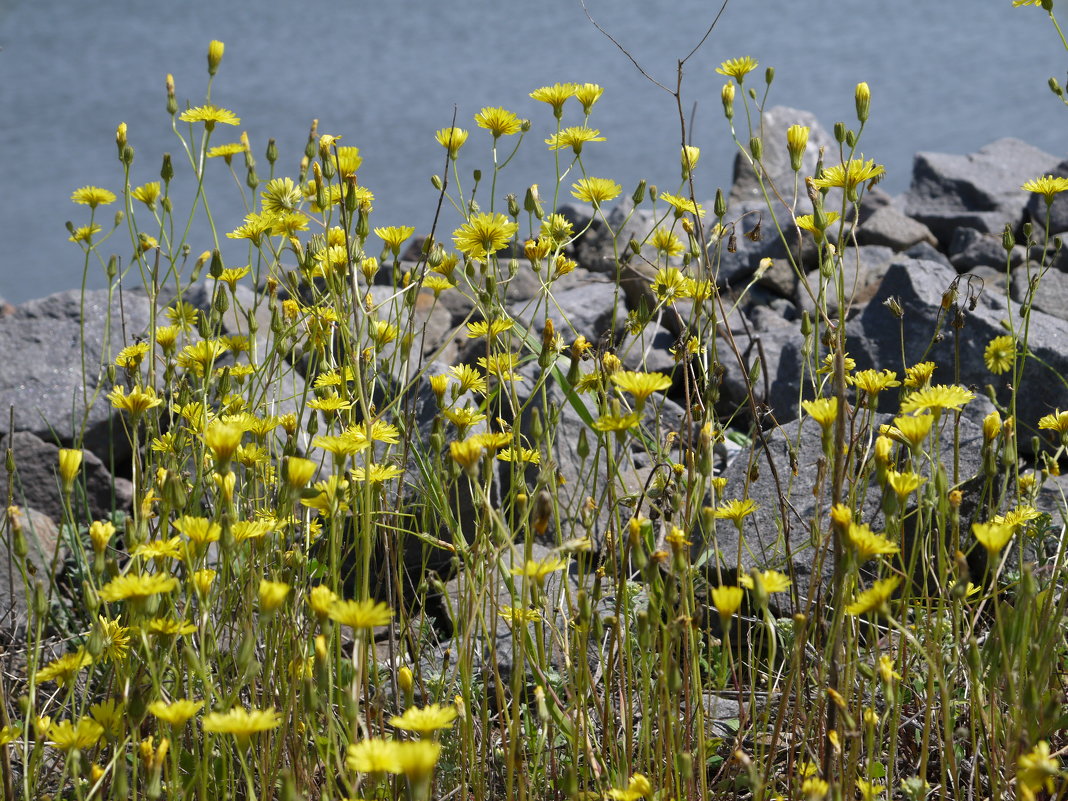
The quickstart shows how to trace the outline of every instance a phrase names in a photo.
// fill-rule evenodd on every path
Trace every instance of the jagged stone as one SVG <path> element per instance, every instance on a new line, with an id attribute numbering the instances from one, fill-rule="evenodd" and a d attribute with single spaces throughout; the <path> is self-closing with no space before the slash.
<path id="1" fill-rule="evenodd" d="M 896 251 L 901 251 L 921 242 L 926 242 L 933 246 L 937 246 L 937 239 L 927 226 L 905 215 L 889 204 L 874 210 L 866 220 L 863 219 L 856 232 L 857 242 L 861 245 L 879 245 L 889 247 Z"/>

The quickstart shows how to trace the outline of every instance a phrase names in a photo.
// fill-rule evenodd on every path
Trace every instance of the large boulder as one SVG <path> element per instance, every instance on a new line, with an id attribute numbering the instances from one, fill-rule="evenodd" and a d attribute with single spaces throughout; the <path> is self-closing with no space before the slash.
<path id="1" fill-rule="evenodd" d="M 1003 324 L 1011 316 L 1018 332 L 1023 330 L 1021 305 L 990 289 L 980 292 L 983 282 L 960 280 L 953 268 L 931 261 L 903 260 L 892 265 L 875 296 L 862 313 L 847 325 L 850 352 L 859 367 L 900 368 L 903 353 L 906 366 L 926 360 L 936 362 L 935 383 L 952 383 L 959 368 L 959 383 L 979 390 L 991 383 L 1003 401 L 1008 399 L 1008 376 L 995 376 L 986 369 L 983 356 L 988 341 L 1007 332 Z M 1018 392 L 1016 400 L 1021 444 L 1027 445 L 1040 417 L 1058 408 L 1068 410 L 1068 390 L 1061 377 L 1068 374 L 1068 322 L 1032 309 L 1027 342 L 1036 359 L 1028 362 L 1024 376 L 1025 386 L 1041 387 L 1041 391 Z M 884 302 L 893 296 L 906 314 L 902 326 Z M 943 298 L 956 287 L 957 296 L 948 311 L 942 311 Z M 958 312 L 963 326 L 958 332 L 952 325 Z"/>
<path id="2" fill-rule="evenodd" d="M 106 290 L 87 291 L 83 297 L 77 289 L 20 304 L 10 315 L 0 318 L 0 390 L 0 434 L 9 432 L 9 409 L 14 411 L 14 431 L 28 431 L 45 440 L 70 445 L 81 439 L 85 448 L 105 460 L 129 455 L 121 429 L 106 395 L 113 388 L 104 371 L 121 349 L 146 331 L 150 318 L 150 301 L 144 292 L 130 291 L 110 293 Z"/>
<path id="3" fill-rule="evenodd" d="M 1015 229 L 1021 222 L 1030 196 L 1020 188 L 1025 181 L 1050 172 L 1057 166 L 1058 158 L 1016 139 L 1004 138 L 987 145 L 974 153 L 966 155 L 935 153 L 920 153 L 915 156 L 912 183 L 906 198 L 906 214 L 926 225 L 946 248 L 950 243 L 957 227 L 970 227 L 984 233 L 1000 234 L 1006 224 Z"/>

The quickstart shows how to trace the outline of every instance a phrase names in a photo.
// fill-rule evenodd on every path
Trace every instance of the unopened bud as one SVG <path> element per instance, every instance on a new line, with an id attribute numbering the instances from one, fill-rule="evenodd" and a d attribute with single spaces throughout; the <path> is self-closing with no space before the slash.
<path id="1" fill-rule="evenodd" d="M 796 172 L 801 169 L 804 154 L 807 148 L 810 130 L 808 126 L 796 125 L 792 125 L 787 130 L 787 147 L 790 158 L 792 170 Z"/>
<path id="2" fill-rule="evenodd" d="M 213 40 L 209 43 L 208 52 L 208 70 L 210 76 L 214 76 L 223 57 L 225 46 L 223 42 L 217 40 Z"/>
<path id="3" fill-rule="evenodd" d="M 728 82 L 723 85 L 721 92 L 721 98 L 726 118 L 729 120 L 733 119 L 734 111 L 735 86 L 733 82 Z"/>
<path id="4" fill-rule="evenodd" d="M 866 122 L 869 116 L 871 95 L 869 85 L 865 82 L 861 82 L 857 84 L 855 91 L 855 101 L 857 117 L 862 124 Z"/>
<path id="5" fill-rule="evenodd" d="M 844 122 L 839 121 L 835 123 L 833 128 L 835 140 L 840 144 L 844 142 L 847 129 Z"/>
<path id="6" fill-rule="evenodd" d="M 172 163 L 170 153 L 164 153 L 160 174 L 161 178 L 165 183 L 171 181 L 174 176 L 174 169 Z"/>
<path id="7" fill-rule="evenodd" d="M 750 139 L 750 150 L 754 160 L 756 161 L 760 161 L 762 157 L 762 142 L 760 137 L 754 137 Z"/>

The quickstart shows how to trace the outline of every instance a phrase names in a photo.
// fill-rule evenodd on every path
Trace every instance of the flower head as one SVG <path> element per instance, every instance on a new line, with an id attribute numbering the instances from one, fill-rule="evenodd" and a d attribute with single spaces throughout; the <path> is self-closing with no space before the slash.
<path id="1" fill-rule="evenodd" d="M 580 154 L 585 143 L 605 141 L 605 137 L 600 136 L 600 131 L 586 126 L 571 126 L 553 134 L 545 140 L 550 150 L 558 150 L 570 147 L 576 156 Z"/>
<path id="2" fill-rule="evenodd" d="M 474 117 L 476 124 L 480 127 L 490 131 L 494 139 L 507 135 L 513 135 L 521 130 L 523 123 L 514 113 L 501 107 L 485 107 Z"/>
<path id="3" fill-rule="evenodd" d="M 578 180 L 572 187 L 572 196 L 584 202 L 588 202 L 598 206 L 615 198 L 622 192 L 622 187 L 611 179 L 591 177 Z"/>
<path id="4" fill-rule="evenodd" d="M 511 569 L 512 575 L 525 577 L 531 579 L 540 584 L 553 572 L 563 569 L 567 566 L 567 560 L 557 556 L 551 556 L 541 561 L 531 559 L 527 560 L 523 566 Z"/>
<path id="5" fill-rule="evenodd" d="M 729 519 L 735 522 L 736 525 L 740 524 L 743 519 L 754 512 L 757 508 L 757 504 L 750 498 L 740 500 L 736 499 L 728 500 L 715 509 L 715 517 L 718 519 Z"/>
<path id="6" fill-rule="evenodd" d="M 720 586 L 711 590 L 711 597 L 714 605 L 720 617 L 724 624 L 737 612 L 741 605 L 744 594 L 742 588 L 738 586 Z"/>
<path id="7" fill-rule="evenodd" d="M 901 412 L 906 414 L 919 411 L 952 409 L 958 411 L 966 404 L 975 398 L 975 393 L 959 385 L 933 385 L 918 390 L 908 396 L 901 404 Z"/>
<path id="8" fill-rule="evenodd" d="M 240 119 L 233 111 L 210 104 L 201 106 L 191 108 L 181 113 L 178 119 L 184 122 L 203 122 L 208 130 L 212 129 L 217 122 L 229 125 L 240 125 Z"/>
<path id="9" fill-rule="evenodd" d="M 563 106 L 567 99 L 575 95 L 578 87 L 575 83 L 558 83 L 551 86 L 545 86 L 531 92 L 530 97 L 535 100 L 547 103 L 552 106 L 554 115 L 558 119 L 562 116 Z"/>
<path id="10" fill-rule="evenodd" d="M 859 390 L 874 398 L 883 390 L 900 386 L 901 382 L 897 380 L 897 375 L 894 371 L 887 369 L 881 370 L 870 369 L 860 371 L 847 377 L 847 382 L 852 384 Z"/>
<path id="11" fill-rule="evenodd" d="M 716 73 L 733 78 L 741 85 L 745 76 L 758 67 L 758 61 L 749 56 L 745 56 L 738 58 L 730 59 L 725 61 L 716 69 Z"/>
<path id="12" fill-rule="evenodd" d="M 885 168 L 881 165 L 876 165 L 873 160 L 864 161 L 862 154 L 855 159 L 851 159 L 846 163 L 824 168 L 820 176 L 812 181 L 817 188 L 842 187 L 846 192 L 847 198 L 853 202 L 856 198 L 856 191 L 859 185 L 885 173 Z"/>
<path id="13" fill-rule="evenodd" d="M 468 132 L 463 129 L 455 127 L 451 127 L 438 130 L 435 135 L 436 141 L 448 151 L 449 158 L 455 160 L 459 150 L 464 144 L 468 137 Z"/>
<path id="14" fill-rule="evenodd" d="M 466 223 L 454 231 L 453 236 L 455 247 L 475 261 L 484 261 L 490 255 L 505 247 L 518 229 L 518 225 L 508 220 L 502 213 L 474 213 Z"/>
<path id="15" fill-rule="evenodd" d="M 369 629 L 390 624 L 392 617 L 392 611 L 385 603 L 368 600 L 360 601 L 347 600 L 336 602 L 330 606 L 328 617 L 343 626 L 347 626 L 356 629 Z"/>
<path id="16" fill-rule="evenodd" d="M 276 728 L 281 724 L 280 716 L 272 707 L 265 710 L 248 710 L 238 707 L 232 709 L 225 713 L 213 712 L 205 716 L 202 722 L 203 729 L 207 732 L 230 734 L 236 737 L 240 741 L 248 741 L 251 736 L 258 733 Z"/>
<path id="17" fill-rule="evenodd" d="M 87 205 L 94 209 L 98 206 L 112 204 L 116 198 L 115 194 L 105 189 L 94 186 L 84 186 L 72 192 L 71 199 L 76 204 Z"/>
<path id="18" fill-rule="evenodd" d="M 987 345 L 984 351 L 984 363 L 990 372 L 999 375 L 1006 372 L 1012 368 L 1015 359 L 1016 351 L 1015 339 L 1010 335 L 1004 335 L 993 338 Z"/>
<path id="19" fill-rule="evenodd" d="M 877 555 L 891 555 L 898 552 L 899 548 L 881 535 L 873 532 L 867 524 L 859 524 L 851 522 L 846 529 L 846 538 L 849 544 L 857 554 L 859 563 L 863 563 Z"/>
<path id="20" fill-rule="evenodd" d="M 1051 204 L 1055 195 L 1061 192 L 1068 190 L 1068 178 L 1048 175 L 1027 181 L 1021 188 L 1022 190 L 1038 194 L 1043 196 L 1047 204 Z"/>
<path id="21" fill-rule="evenodd" d="M 603 93 L 603 88 L 597 84 L 591 83 L 586 83 L 576 86 L 574 93 L 575 97 L 583 107 L 583 111 L 586 116 L 590 114 L 592 107 L 597 101 Z"/>
<path id="22" fill-rule="evenodd" d="M 146 411 L 162 404 L 162 400 L 156 396 L 155 390 L 151 386 L 144 388 L 136 386 L 131 390 L 129 395 L 125 393 L 125 388 L 117 384 L 107 396 L 113 407 L 124 411 L 136 420 Z"/>
<path id="23" fill-rule="evenodd" d="M 851 604 L 846 607 L 846 611 L 849 615 L 858 616 L 871 612 L 882 613 L 887 612 L 887 603 L 900 582 L 900 578 L 895 576 L 875 581 L 872 587 L 859 593 Z"/>
<path id="24" fill-rule="evenodd" d="M 1015 526 L 1004 522 L 990 522 L 986 523 L 972 523 L 972 531 L 977 541 L 991 554 L 997 554 L 1011 539 L 1015 531 Z"/>
<path id="25" fill-rule="evenodd" d="M 122 600 L 147 598 L 152 595 L 168 593 L 177 588 L 178 582 L 176 578 L 167 574 L 126 574 L 114 578 L 100 589 L 99 596 L 104 602 L 114 602 Z"/>
<path id="26" fill-rule="evenodd" d="M 76 724 L 69 720 L 64 720 L 49 726 L 47 733 L 49 745 L 60 750 L 67 751 L 75 749 L 84 750 L 90 748 L 97 743 L 104 733 L 103 727 L 92 718 L 84 717 L 78 720 Z"/>
<path id="27" fill-rule="evenodd" d="M 184 699 L 179 699 L 169 703 L 159 700 L 151 702 L 147 708 L 150 714 L 176 728 L 180 728 L 203 707 L 205 701 L 195 701 Z"/>
<path id="28" fill-rule="evenodd" d="M 659 193 L 658 198 L 674 208 L 676 217 L 679 217 L 686 213 L 692 214 L 698 217 L 703 217 L 705 213 L 701 204 L 696 203 L 691 199 L 667 193 Z"/>
<path id="29" fill-rule="evenodd" d="M 630 371 L 620 371 L 610 375 L 610 380 L 623 391 L 632 395 L 640 402 L 644 401 L 654 392 L 661 391 L 669 388 L 673 382 L 669 377 L 660 372 L 649 373 Z"/>
<path id="30" fill-rule="evenodd" d="M 400 729 L 425 734 L 438 730 L 450 728 L 457 715 L 457 710 L 453 705 L 447 705 L 432 704 L 423 708 L 412 707 L 406 710 L 402 715 L 392 717 L 389 722 L 393 726 Z"/>
<path id="31" fill-rule="evenodd" d="M 838 404 L 838 397 L 831 397 L 829 398 L 820 398 L 815 400 L 802 402 L 802 407 L 822 428 L 826 429 L 834 423 L 837 418 Z"/>
<path id="32" fill-rule="evenodd" d="M 1040 741 L 1035 747 L 1020 756 L 1017 761 L 1016 773 L 1017 783 L 1021 796 L 1029 801 L 1035 798 L 1035 793 L 1044 790 L 1049 793 L 1054 793 L 1054 782 L 1060 771 L 1060 765 L 1056 757 L 1051 756 L 1049 744 L 1045 741 Z"/>

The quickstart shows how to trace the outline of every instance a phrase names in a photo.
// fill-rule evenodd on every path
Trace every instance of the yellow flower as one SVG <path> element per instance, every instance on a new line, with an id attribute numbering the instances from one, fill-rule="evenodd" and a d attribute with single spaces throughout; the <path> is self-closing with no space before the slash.
<path id="1" fill-rule="evenodd" d="M 882 681 L 886 684 L 892 684 L 893 681 L 902 679 L 902 675 L 894 669 L 894 660 L 889 656 L 884 654 L 880 655 L 877 670 Z"/>
<path id="2" fill-rule="evenodd" d="M 1060 768 L 1059 762 L 1056 757 L 1051 756 L 1049 744 L 1045 741 L 1041 741 L 1030 751 L 1020 755 L 1017 761 L 1016 775 L 1017 783 L 1023 797 L 1029 801 L 1035 798 L 1035 793 L 1044 790 L 1048 793 L 1054 793 L 1055 779 L 1059 776 Z"/>
<path id="3" fill-rule="evenodd" d="M 572 187 L 572 196 L 582 201 L 591 203 L 596 206 L 612 200 L 622 192 L 622 187 L 611 179 L 588 177 L 578 180 Z"/>
<path id="4" fill-rule="evenodd" d="M 262 614 L 270 615 L 282 606 L 291 589 L 287 583 L 261 579 L 258 590 L 259 605 Z"/>
<path id="5" fill-rule="evenodd" d="M 469 134 L 466 130 L 455 127 L 450 127 L 437 130 L 435 137 L 439 144 L 447 149 L 449 158 L 455 160 L 459 150 L 467 140 Z"/>
<path id="6" fill-rule="evenodd" d="M 876 165 L 873 160 L 864 161 L 864 157 L 861 155 L 854 159 L 850 159 L 847 163 L 824 168 L 820 176 L 812 181 L 817 188 L 825 188 L 840 187 L 846 190 L 847 197 L 851 200 L 855 200 L 857 187 L 862 183 L 882 175 L 886 169 L 881 165 Z"/>
<path id="7" fill-rule="evenodd" d="M 74 724 L 69 720 L 64 720 L 49 726 L 47 734 L 49 745 L 63 751 L 69 751 L 74 749 L 83 750 L 90 748 L 96 744 L 104 734 L 104 729 L 98 722 L 87 717 L 82 717 Z"/>
<path id="8" fill-rule="evenodd" d="M 792 169 L 796 172 L 801 169 L 804 152 L 806 151 L 810 132 L 810 127 L 796 124 L 789 127 L 786 132 L 788 152 L 790 156 Z"/>
<path id="9" fill-rule="evenodd" d="M 535 609 L 518 608 L 509 606 L 502 606 L 498 611 L 498 616 L 502 618 L 511 625 L 528 624 L 537 622 L 541 619 L 541 615 L 539 611 Z"/>
<path id="10" fill-rule="evenodd" d="M 17 740 L 21 737 L 22 731 L 22 723 L 16 723 L 12 725 L 3 726 L 0 730 L 0 748 Z"/>
<path id="11" fill-rule="evenodd" d="M 1048 414 L 1040 418 L 1038 425 L 1039 429 L 1051 430 L 1063 434 L 1068 432 L 1068 411 L 1060 411 L 1058 408 L 1054 413 Z"/>
<path id="12" fill-rule="evenodd" d="M 999 375 L 1006 372 L 1012 368 L 1015 358 L 1015 339 L 1009 335 L 1003 335 L 990 340 L 984 351 L 984 363 L 990 372 Z"/>
<path id="13" fill-rule="evenodd" d="M 152 634 L 171 637 L 176 636 L 182 636 L 194 633 L 197 629 L 197 625 L 185 620 L 178 620 L 171 618 L 154 618 L 147 624 L 147 631 Z"/>
<path id="14" fill-rule="evenodd" d="M 802 407 L 822 428 L 827 429 L 834 423 L 837 417 L 838 405 L 838 397 L 831 397 L 829 398 L 821 398 L 811 401 L 802 401 Z"/>
<path id="15" fill-rule="evenodd" d="M 887 484 L 895 493 L 902 503 L 911 493 L 916 491 L 926 480 L 926 479 L 912 472 L 899 472 L 895 470 L 888 470 L 886 473 L 886 480 Z"/>
<path id="16" fill-rule="evenodd" d="M 600 136 L 600 131 L 586 126 L 571 126 L 553 134 L 545 140 L 550 150 L 558 150 L 571 147 L 576 156 L 580 154 L 585 143 L 606 141 L 605 137 Z"/>
<path id="17" fill-rule="evenodd" d="M 611 374 L 610 380 L 623 391 L 632 395 L 640 402 L 644 401 L 654 392 L 661 391 L 669 388 L 673 382 L 669 377 L 659 372 L 649 373 L 630 371 L 622 371 Z"/>
<path id="18" fill-rule="evenodd" d="M 194 572 L 192 576 L 192 582 L 197 591 L 200 595 L 205 596 L 209 593 L 212 584 L 217 574 L 215 570 L 211 569 L 202 569 Z"/>
<path id="19" fill-rule="evenodd" d="M 87 205 L 94 209 L 98 206 L 112 204 L 116 198 L 115 194 L 105 189 L 94 186 L 84 186 L 74 191 L 71 196 L 71 200 L 75 203 L 83 205 Z"/>
<path id="20" fill-rule="evenodd" d="M 724 625 L 737 612 L 741 605 L 744 593 L 740 586 L 720 586 L 711 590 L 712 601 Z"/>
<path id="21" fill-rule="evenodd" d="M 231 291 L 235 291 L 237 283 L 240 279 L 250 274 L 250 267 L 245 267 L 224 269 L 220 274 L 216 280 L 226 284 L 230 287 Z"/>
<path id="22" fill-rule="evenodd" d="M 662 226 L 655 229 L 647 242 L 660 253 L 669 258 L 675 256 L 682 254 L 685 249 L 683 244 L 677 235 L 672 231 Z"/>
<path id="23" fill-rule="evenodd" d="M 505 135 L 512 135 L 520 131 L 523 123 L 513 112 L 500 107 L 484 107 L 474 118 L 477 125 L 482 128 L 490 131 L 495 139 Z"/>
<path id="24" fill-rule="evenodd" d="M 401 244 L 413 234 L 416 229 L 412 226 L 389 226 L 387 227 L 378 227 L 374 229 L 375 235 L 382 239 L 385 247 L 389 249 L 396 255 L 398 255 Z"/>
<path id="25" fill-rule="evenodd" d="M 91 656 L 84 648 L 80 647 L 74 652 L 61 656 L 36 672 L 34 680 L 38 683 L 50 681 L 55 681 L 59 684 L 65 684 L 73 680 L 80 671 L 94 662 Z"/>
<path id="26" fill-rule="evenodd" d="M 211 130 L 217 122 L 229 125 L 240 125 L 240 119 L 233 111 L 210 104 L 201 106 L 191 108 L 179 114 L 179 120 L 185 122 L 204 122 L 207 129 Z"/>
<path id="27" fill-rule="evenodd" d="M 856 596 L 853 603 L 846 607 L 846 611 L 849 615 L 859 616 L 872 611 L 884 615 L 888 610 L 887 603 L 900 582 L 900 577 L 893 576 L 875 582 L 868 590 L 863 591 Z"/>
<path id="28" fill-rule="evenodd" d="M 406 710 L 402 715 L 391 717 L 389 723 L 398 729 L 426 734 L 437 730 L 450 728 L 457 715 L 456 707 L 432 704 L 423 708 L 412 707 Z"/>
<path id="29" fill-rule="evenodd" d="M 563 569 L 567 566 L 567 560 L 557 556 L 550 556 L 540 562 L 529 558 L 522 567 L 513 568 L 510 574 L 531 579 L 540 584 L 553 572 Z"/>
<path id="30" fill-rule="evenodd" d="M 207 518 L 185 515 L 174 520 L 172 525 L 192 542 L 198 545 L 203 545 L 207 543 L 217 541 L 220 537 L 222 528 L 220 524 L 209 520 Z"/>
<path id="31" fill-rule="evenodd" d="M 932 414 L 927 413 L 913 416 L 900 416 L 894 418 L 894 427 L 883 427 L 887 430 L 883 432 L 892 435 L 908 444 L 914 450 L 919 449 L 929 433 L 935 419 Z"/>
<path id="32" fill-rule="evenodd" d="M 129 636 L 130 628 L 120 624 L 118 620 L 109 619 L 99 615 L 97 619 L 96 633 L 100 634 L 101 646 L 100 657 L 102 661 L 124 661 L 127 655 L 129 647 Z"/>
<path id="33" fill-rule="evenodd" d="M 700 148 L 690 145 L 686 145 L 682 147 L 680 157 L 682 168 L 682 174 L 683 180 L 687 179 L 692 171 L 696 166 L 700 157 Z"/>
<path id="34" fill-rule="evenodd" d="M 795 223 L 798 227 L 811 233 L 818 239 L 824 235 L 824 231 L 816 225 L 814 215 L 800 215 L 795 218 Z M 836 212 L 827 212 L 825 215 L 826 227 L 830 227 L 840 218 L 840 214 Z"/>
<path id="35" fill-rule="evenodd" d="M 733 78 L 741 85 L 745 76 L 758 67 L 758 61 L 749 56 L 745 56 L 740 58 L 730 59 L 725 61 L 716 69 L 716 73 Z"/>
<path id="36" fill-rule="evenodd" d="M 82 242 L 91 242 L 92 237 L 101 231 L 102 227 L 99 224 L 93 223 L 86 225 L 77 227 L 72 231 L 71 235 L 67 240 L 75 243 Z"/>
<path id="37" fill-rule="evenodd" d="M 215 158 L 222 157 L 228 164 L 235 154 L 247 152 L 246 146 L 242 143 L 237 143 L 228 143 L 210 148 L 206 154 L 207 158 Z"/>
<path id="38" fill-rule="evenodd" d="M 612 788 L 608 790 L 607 795 L 613 801 L 636 801 L 641 798 L 649 796 L 652 792 L 652 787 L 650 782 L 643 774 L 635 773 L 629 778 L 627 787 L 622 789 L 618 788 Z"/>
<path id="39" fill-rule="evenodd" d="M 250 540 L 258 540 L 263 538 L 274 530 L 272 523 L 263 520 L 255 521 L 244 520 L 242 521 L 234 522 L 231 527 L 231 532 L 236 542 L 242 542 Z"/>
<path id="40" fill-rule="evenodd" d="M 750 498 L 740 500 L 734 499 L 725 502 L 715 509 L 714 516 L 718 519 L 729 519 L 735 522 L 736 525 L 740 525 L 741 521 L 757 509 L 756 503 Z"/>
<path id="41" fill-rule="evenodd" d="M 1015 526 L 1004 522 L 990 522 L 986 523 L 972 523 L 972 531 L 977 541 L 991 554 L 997 554 L 1011 539 L 1015 531 Z"/>
<path id="42" fill-rule="evenodd" d="M 396 465 L 372 463 L 366 467 L 362 466 L 356 466 L 349 472 L 353 479 L 358 482 L 368 481 L 374 484 L 379 484 L 399 477 L 403 474 L 403 470 Z"/>
<path id="43" fill-rule="evenodd" d="M 558 83 L 551 86 L 545 86 L 531 92 L 529 96 L 535 100 L 547 103 L 552 106 L 554 115 L 558 119 L 562 116 L 563 106 L 567 99 L 575 95 L 579 87 L 573 83 Z"/>
<path id="44" fill-rule="evenodd" d="M 345 600 L 336 602 L 329 608 L 328 617 L 343 626 L 347 626 L 356 629 L 369 629 L 390 624 L 393 612 L 385 603 L 368 600 L 360 601 Z"/>
<path id="45" fill-rule="evenodd" d="M 933 362 L 927 361 L 906 368 L 906 377 L 903 384 L 907 387 L 922 388 L 928 384 L 932 376 L 936 366 Z"/>
<path id="46" fill-rule="evenodd" d="M 271 707 L 265 710 L 247 710 L 239 707 L 230 710 L 225 713 L 214 712 L 205 716 L 202 722 L 203 731 L 230 734 L 236 737 L 240 741 L 246 741 L 254 734 L 276 728 L 281 724 L 280 715 Z"/>
<path id="47" fill-rule="evenodd" d="M 791 583 L 790 579 L 781 572 L 773 570 L 768 570 L 756 573 L 763 587 L 764 592 L 769 593 L 773 593 L 782 592 L 788 589 Z M 752 575 L 747 574 L 739 576 L 739 585 L 746 589 L 756 589 L 756 583 Z"/>
<path id="48" fill-rule="evenodd" d="M 89 534 L 95 552 L 103 552 L 106 548 L 111 538 L 116 533 L 116 527 L 109 521 L 94 521 L 89 528 Z"/>
<path id="49" fill-rule="evenodd" d="M 327 618 L 334 604 L 339 600 L 337 595 L 328 587 L 324 585 L 317 585 L 308 593 L 308 602 L 317 616 L 321 619 Z"/>
<path id="50" fill-rule="evenodd" d="M 453 234 L 454 243 L 457 249 L 474 260 L 483 261 L 490 255 L 505 247 L 518 229 L 518 225 L 499 213 L 474 213 L 465 224 L 455 230 Z"/>
<path id="51" fill-rule="evenodd" d="M 975 393 L 959 385 L 934 385 L 917 390 L 908 396 L 902 403 L 900 408 L 903 413 L 909 413 L 934 409 L 938 410 L 951 409 L 960 411 L 961 407 L 975 398 Z"/>
<path id="52" fill-rule="evenodd" d="M 140 342 L 123 348 L 115 359 L 115 365 L 126 370 L 134 371 L 139 367 L 144 357 L 148 352 L 150 347 L 148 342 Z"/>
<path id="53" fill-rule="evenodd" d="M 83 451 L 79 449 L 72 449 L 60 448 L 58 454 L 58 471 L 65 489 L 68 491 L 77 477 L 81 467 L 83 456 Z"/>
<path id="54" fill-rule="evenodd" d="M 494 338 L 514 327 L 514 320 L 507 318 L 499 318 L 489 321 L 478 321 L 467 324 L 467 337 L 472 338 L 487 337 Z"/>
<path id="55" fill-rule="evenodd" d="M 180 728 L 203 707 L 205 701 L 196 701 L 184 699 L 179 699 L 169 703 L 159 700 L 150 703 L 147 708 L 150 714 L 176 728 Z"/>
<path id="56" fill-rule="evenodd" d="M 897 376 L 894 371 L 887 369 L 881 370 L 870 369 L 860 371 L 847 377 L 847 382 L 852 384 L 859 390 L 874 398 L 883 390 L 900 386 L 901 382 L 897 380 Z"/>
<path id="57" fill-rule="evenodd" d="M 136 385 L 127 396 L 124 387 L 116 385 L 108 395 L 108 399 L 114 407 L 128 413 L 134 418 L 138 418 L 146 411 L 162 404 L 162 400 L 156 396 L 155 390 L 150 386 L 144 389 Z"/>
<path id="58" fill-rule="evenodd" d="M 1027 181 L 1021 188 L 1022 190 L 1042 195 L 1048 205 L 1053 202 L 1054 195 L 1068 190 L 1068 178 L 1047 175 Z"/>
<path id="59" fill-rule="evenodd" d="M 167 574 L 141 574 L 135 575 L 127 574 L 114 578 L 99 590 L 99 598 L 106 602 L 114 602 L 122 600 L 145 598 L 152 595 L 172 592 L 178 585 L 177 579 Z"/>
<path id="60" fill-rule="evenodd" d="M 863 563 L 875 555 L 890 555 L 898 552 L 899 548 L 881 535 L 874 533 L 867 524 L 850 523 L 846 530 L 846 538 L 857 554 L 859 563 Z"/>
<path id="61" fill-rule="evenodd" d="M 597 84 L 591 83 L 585 83 L 575 87 L 574 95 L 583 107 L 584 114 L 588 117 L 593 106 L 603 93 L 603 88 Z"/>
<path id="62" fill-rule="evenodd" d="M 641 412 L 637 411 L 624 415 L 617 415 L 611 414 L 603 415 L 593 422 L 593 429 L 604 432 L 621 432 L 626 431 L 636 426 L 639 422 L 641 418 Z"/>
<path id="63" fill-rule="evenodd" d="M 524 447 L 509 446 L 499 451 L 497 458 L 502 461 L 536 464 L 540 464 L 540 452 L 535 449 Z"/>
<path id="64" fill-rule="evenodd" d="M 827 796 L 830 786 L 828 782 L 818 777 L 811 777 L 804 780 L 802 784 L 801 791 L 802 797 L 807 801 L 819 801 Z"/>
<path id="65" fill-rule="evenodd" d="M 704 216 L 705 212 L 701 204 L 695 202 L 691 199 L 667 193 L 659 193 L 658 198 L 674 208 L 676 217 L 680 217 L 687 212 L 700 218 Z"/>

